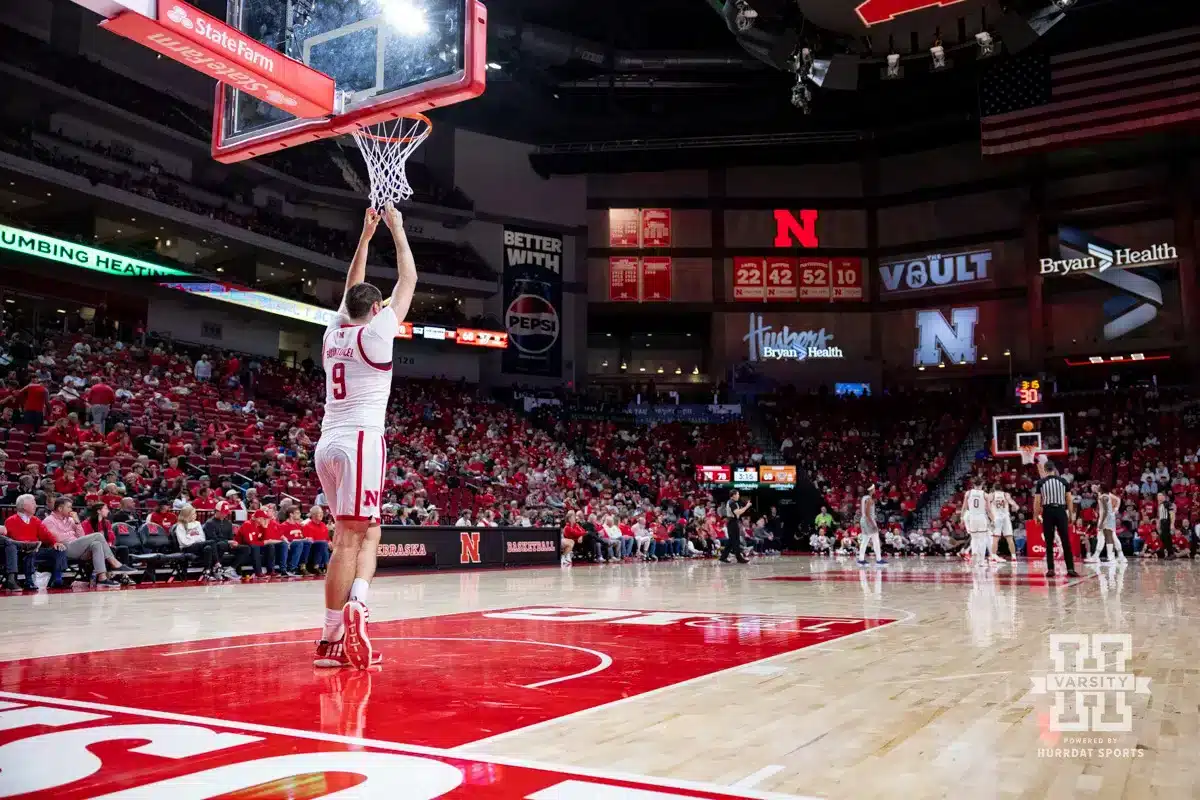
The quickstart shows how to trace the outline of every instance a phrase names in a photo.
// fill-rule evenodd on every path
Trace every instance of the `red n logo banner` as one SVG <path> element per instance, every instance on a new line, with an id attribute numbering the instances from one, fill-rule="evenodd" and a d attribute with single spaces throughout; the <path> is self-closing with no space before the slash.
<path id="1" fill-rule="evenodd" d="M 379 505 L 380 495 L 379 491 L 364 490 L 364 496 L 363 505 L 369 507 L 374 507 Z"/>
<path id="2" fill-rule="evenodd" d="M 460 559 L 460 564 L 480 563 L 480 532 L 461 532 L 460 537 L 461 546 Z"/>
<path id="3" fill-rule="evenodd" d="M 816 228 L 816 224 L 818 217 L 818 210 L 803 210 L 799 212 L 799 221 L 794 213 L 785 209 L 774 210 L 776 225 L 776 234 L 774 246 L 778 248 L 787 248 L 796 245 L 807 248 L 817 248 L 819 244 Z"/>

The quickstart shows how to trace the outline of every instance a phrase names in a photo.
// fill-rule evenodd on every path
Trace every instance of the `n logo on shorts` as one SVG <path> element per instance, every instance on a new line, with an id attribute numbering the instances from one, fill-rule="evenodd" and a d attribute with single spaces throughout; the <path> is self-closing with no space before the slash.
<path id="1" fill-rule="evenodd" d="M 460 536 L 461 547 L 460 562 L 462 564 L 480 563 L 480 532 L 462 532 Z"/>
<path id="2" fill-rule="evenodd" d="M 364 492 L 363 505 L 369 508 L 378 506 L 380 499 L 380 491 L 365 490 Z"/>

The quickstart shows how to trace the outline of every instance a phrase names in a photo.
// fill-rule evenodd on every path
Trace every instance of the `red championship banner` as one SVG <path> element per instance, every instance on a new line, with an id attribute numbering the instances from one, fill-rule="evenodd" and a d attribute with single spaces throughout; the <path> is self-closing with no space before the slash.
<path id="1" fill-rule="evenodd" d="M 768 257 L 766 261 L 765 269 L 766 283 L 766 301 L 772 301 L 789 302 L 798 300 L 797 260 L 792 258 L 782 258 Z"/>
<path id="2" fill-rule="evenodd" d="M 797 271 L 799 279 L 799 287 L 798 291 L 800 300 L 830 300 L 832 296 L 830 285 L 831 264 L 829 259 L 800 258 L 797 262 Z"/>
<path id="3" fill-rule="evenodd" d="M 642 248 L 659 247 L 671 247 L 671 223 L 672 213 L 671 209 L 641 209 L 641 244 Z"/>
<path id="4" fill-rule="evenodd" d="M 765 287 L 765 281 L 766 259 L 757 257 L 735 257 L 733 261 L 733 300 L 740 300 L 765 301 L 766 296 Z"/>
<path id="5" fill-rule="evenodd" d="M 636 248 L 640 246 L 639 236 L 640 232 L 640 217 L 638 209 L 609 209 L 610 247 L 623 247 Z"/>
<path id="6" fill-rule="evenodd" d="M 672 259 L 668 257 L 644 257 L 641 261 L 641 302 L 669 302 L 672 298 Z"/>
<path id="7" fill-rule="evenodd" d="M 639 259 L 634 256 L 612 256 L 610 261 L 609 302 L 637 302 L 639 298 Z"/>
<path id="8" fill-rule="evenodd" d="M 864 300 L 863 264 L 860 258 L 837 258 L 832 260 L 831 266 L 832 290 L 832 300 Z"/>

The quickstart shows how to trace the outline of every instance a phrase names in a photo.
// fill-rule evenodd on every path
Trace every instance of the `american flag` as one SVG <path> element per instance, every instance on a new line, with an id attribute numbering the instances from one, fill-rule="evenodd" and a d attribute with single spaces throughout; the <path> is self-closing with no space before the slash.
<path id="1" fill-rule="evenodd" d="M 986 155 L 1009 154 L 1074 146 L 1105 138 L 1141 135 L 1157 128 L 1200 120 L 1200 28 L 1190 28 L 1050 57 L 1035 50 L 998 63 L 983 78 L 980 85 L 982 151 Z"/>

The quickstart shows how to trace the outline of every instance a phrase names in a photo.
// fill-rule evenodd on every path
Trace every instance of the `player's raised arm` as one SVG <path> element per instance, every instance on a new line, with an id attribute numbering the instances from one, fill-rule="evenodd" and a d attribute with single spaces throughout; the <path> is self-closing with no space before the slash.
<path id="1" fill-rule="evenodd" d="M 397 279 L 388 306 L 396 316 L 398 322 L 404 322 L 410 307 L 417 283 L 417 271 L 414 258 L 405 233 L 401 213 L 390 204 L 384 210 L 384 220 L 392 234 L 397 254 Z"/>
<path id="2" fill-rule="evenodd" d="M 349 268 L 344 288 L 343 299 L 344 304 L 345 291 L 365 281 L 367 261 L 370 241 L 375 233 L 380 217 L 378 213 L 372 208 L 368 208 L 365 214 L 363 227 L 357 247 Z"/>

